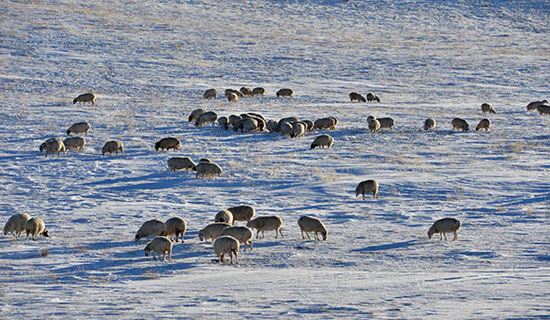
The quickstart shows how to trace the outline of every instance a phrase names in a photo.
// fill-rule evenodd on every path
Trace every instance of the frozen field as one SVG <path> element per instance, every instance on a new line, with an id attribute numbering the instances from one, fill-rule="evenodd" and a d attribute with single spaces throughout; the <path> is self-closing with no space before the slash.
<path id="1" fill-rule="evenodd" d="M 31 241 L 0 235 L 0 319 L 137 318 L 273 319 L 278 318 L 550 318 L 550 117 L 526 111 L 528 102 L 550 98 L 550 3 L 546 1 L 167 1 L 1 1 L 0 5 L 0 225 L 16 212 L 42 217 L 52 237 Z M 254 251 L 240 253 L 238 265 L 216 265 L 211 243 L 199 242 L 198 230 L 212 221 L 217 211 L 240 204 L 254 205 L 258 215 L 281 215 L 285 237 L 276 239 L 273 232 L 254 242 Z M 339 121 L 335 131 L 314 131 L 293 140 L 276 133 L 245 134 L 222 130 L 219 126 L 195 127 L 186 118 L 198 106 L 222 116 L 255 111 L 272 120 L 290 116 L 313 120 L 334 115 Z M 145 241 L 133 242 L 134 234 L 144 221 L 155 218 L 163 220 L 178 215 L 188 222 L 185 244 L 175 244 L 172 263 L 155 261 L 144 256 Z M 92 125 L 84 152 L 45 158 L 37 149 L 46 138 L 63 137 L 70 124 L 86 120 Z M 224 168 L 223 177 L 197 180 L 192 172 L 169 172 L 165 161 L 175 155 L 212 159 Z M 237 88 L 264 86 L 265 97 L 243 97 L 239 103 L 201 99 L 205 89 Z M 451 216 L 463 221 L 458 241 L 427 240 L 427 230 L 435 220 Z M 302 214 L 321 217 L 329 229 L 328 241 L 302 240 L 297 221 Z M 481 118 L 489 117 L 493 124 L 489 132 L 453 132 L 450 122 L 455 117 L 465 118 L 473 128 Z M 380 181 L 379 199 L 355 197 L 355 186 L 367 178 Z M 369 115 L 394 117 L 396 128 L 371 134 L 365 121 Z M 154 142 L 165 136 L 179 137 L 183 147 L 175 152 L 154 152 Z M 108 139 L 122 139 L 126 149 L 123 156 L 101 156 L 101 148 Z M 336 139 L 332 149 L 308 149 L 315 136 L 327 132 Z M 349 103 L 348 93 L 377 93 L 381 103 Z M 97 106 L 72 104 L 73 97 L 91 90 L 97 95 Z M 275 91 L 286 86 L 295 90 L 292 99 L 276 98 Z M 421 131 L 427 117 L 437 119 L 436 131 Z M 480 104 L 492 103 L 498 114 L 481 114 Z"/>

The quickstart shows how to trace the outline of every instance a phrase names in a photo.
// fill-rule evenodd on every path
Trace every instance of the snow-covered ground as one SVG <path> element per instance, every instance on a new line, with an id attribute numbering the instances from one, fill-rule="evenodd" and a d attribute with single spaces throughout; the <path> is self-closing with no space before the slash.
<path id="1" fill-rule="evenodd" d="M 547 318 L 550 314 L 550 117 L 526 112 L 526 104 L 535 100 L 550 99 L 550 3 L 546 1 L 143 1 L 89 1 L 3 1 L 0 5 L 0 219 L 2 226 L 11 215 L 24 212 L 43 218 L 53 237 L 31 241 L 5 236 L 0 237 L 0 318 L 371 318 Z M 253 252 L 241 252 L 239 265 L 211 263 L 215 257 L 210 243 L 198 242 L 198 230 L 213 220 L 217 211 L 239 204 L 252 204 L 260 215 L 281 215 L 285 239 L 275 239 L 273 232 L 254 242 Z M 318 131 L 293 140 L 274 133 L 241 134 L 214 127 L 196 127 L 186 121 L 191 110 L 200 107 L 225 116 L 253 111 L 272 119 L 295 115 L 304 120 L 330 116 L 339 118 L 333 149 L 308 150 Z M 143 256 L 144 242 L 133 242 L 135 232 L 144 221 L 154 218 L 165 219 L 178 215 L 189 222 L 185 244 L 175 244 L 172 263 L 157 262 Z M 44 158 L 37 149 L 46 138 L 63 137 L 70 124 L 85 120 L 92 124 L 84 152 Z M 169 172 L 165 160 L 174 155 L 211 158 L 224 168 L 223 177 L 209 180 L 195 179 L 193 172 Z M 205 88 L 236 88 L 265 86 L 265 97 L 245 97 L 238 103 L 201 99 Z M 428 226 L 441 217 L 456 217 L 463 222 L 458 241 L 427 240 Z M 305 214 L 320 217 L 329 229 L 328 242 L 302 240 L 296 219 Z M 490 132 L 452 132 L 450 122 L 453 117 L 464 117 L 473 128 L 481 118 L 489 117 L 493 123 Z M 394 130 L 370 134 L 365 121 L 368 115 L 391 116 L 397 121 Z M 380 199 L 355 197 L 355 185 L 365 179 L 379 180 Z M 176 152 L 154 152 L 153 143 L 166 135 L 180 137 L 183 147 Z M 105 140 L 122 139 L 127 150 L 124 156 L 101 157 L 100 152 Z M 350 91 L 378 93 L 382 103 L 349 103 Z M 90 90 L 98 95 L 97 106 L 72 104 L 74 96 Z M 422 132 L 423 120 L 433 116 L 439 125 L 434 132 Z M 291 99 L 275 98 L 275 92 L 286 86 L 296 92 Z M 484 101 L 494 105 L 497 115 L 483 115 L 479 107 Z"/>

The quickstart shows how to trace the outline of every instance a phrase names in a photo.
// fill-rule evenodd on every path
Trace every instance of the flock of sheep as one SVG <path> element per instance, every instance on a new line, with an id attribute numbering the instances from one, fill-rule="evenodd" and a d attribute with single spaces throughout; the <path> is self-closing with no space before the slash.
<path id="1" fill-rule="evenodd" d="M 214 251 L 220 262 L 225 262 L 224 256 L 229 255 L 231 263 L 238 261 L 239 246 L 248 244 L 252 251 L 253 230 L 257 230 L 256 239 L 266 231 L 275 231 L 275 237 L 283 236 L 281 229 L 283 222 L 279 216 L 255 216 L 255 210 L 252 206 L 242 205 L 217 212 L 213 222 L 201 229 L 198 234 L 200 241 L 212 239 Z M 333 131 L 339 121 L 334 117 L 327 117 L 314 120 L 301 120 L 296 117 L 288 117 L 277 120 L 267 120 L 263 115 L 251 112 L 242 114 L 218 117 L 216 112 L 197 109 L 192 111 L 188 120 L 198 126 L 218 123 L 225 131 L 231 127 L 234 131 L 249 132 L 279 132 L 284 136 L 292 138 L 302 136 L 308 131 L 328 129 Z M 140 227 L 135 236 L 135 240 L 151 237 L 156 237 L 145 245 L 145 256 L 152 252 L 153 260 L 156 252 L 164 262 L 167 254 L 170 261 L 173 244 L 179 241 L 183 242 L 188 223 L 181 217 L 173 217 L 164 222 L 157 219 L 147 221 Z M 49 233 L 42 219 L 22 213 L 11 216 L 4 227 L 4 235 L 10 233 L 19 238 L 24 232 L 35 241 L 38 235 L 49 237 Z M 190 157 L 170 157 L 166 163 L 171 171 L 186 170 L 196 171 L 196 177 L 208 178 L 223 175 L 223 169 L 209 158 L 201 158 L 197 164 Z M 86 143 L 84 137 L 76 136 L 63 140 L 59 137 L 48 139 L 39 146 L 40 152 L 59 154 L 68 150 L 82 151 Z M 316 240 L 326 240 L 328 231 L 323 222 L 317 218 L 303 215 L 297 222 L 304 240 L 312 231 Z M 435 222 L 428 230 L 429 240 L 436 233 L 447 240 L 446 233 L 454 233 L 453 240 L 457 240 L 457 233 L 461 226 L 461 222 L 453 218 L 443 218 Z M 265 95 L 265 89 L 260 87 L 252 89 L 243 86 L 240 90 L 227 89 L 224 93 L 228 101 L 236 102 L 244 96 Z M 392 129 L 395 124 L 394 119 L 368 116 L 367 123 L 369 130 L 374 133 L 383 128 Z M 367 180 L 359 183 L 356 189 L 356 196 L 372 194 L 374 199 L 378 198 L 379 183 L 375 180 Z M 166 137 L 156 142 L 154 146 L 155 150 L 177 150 L 181 148 L 181 141 L 174 137 Z M 124 153 L 123 143 L 118 140 L 106 141 L 102 149 L 102 155 Z M 309 148 L 329 148 L 334 144 L 334 140 L 329 134 L 323 134 L 316 137 Z M 92 126 L 87 122 L 79 122 L 70 126 L 66 131 L 67 135 L 76 134 L 86 135 Z M 550 114 L 550 107 L 547 100 L 528 103 L 527 111 L 536 110 L 541 114 Z M 380 102 L 380 98 L 372 93 L 368 93 L 366 98 L 353 91 L 349 96 L 351 102 Z M 80 95 L 73 100 L 73 104 L 77 102 L 96 104 L 96 96 L 90 92 Z M 470 126 L 466 120 L 455 117 L 451 122 L 453 129 L 468 131 Z M 202 96 L 206 99 L 215 99 L 218 95 L 216 89 L 207 89 Z M 490 119 L 481 119 L 475 130 L 490 129 Z M 433 130 L 437 122 L 430 117 L 424 121 L 424 130 Z M 276 97 L 291 97 L 294 92 L 290 89 L 282 89 L 276 92 Z M 497 113 L 491 105 L 485 103 L 480 106 L 483 113 Z M 234 226 L 237 221 L 246 222 L 246 226 Z"/>

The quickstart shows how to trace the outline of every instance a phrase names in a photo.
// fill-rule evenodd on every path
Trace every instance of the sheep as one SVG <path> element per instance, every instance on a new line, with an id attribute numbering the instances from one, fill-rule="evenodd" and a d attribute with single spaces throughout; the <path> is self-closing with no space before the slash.
<path id="1" fill-rule="evenodd" d="M 172 137 L 165 137 L 167 138 L 163 138 L 155 143 L 155 149 L 157 152 L 160 148 L 161 151 L 165 150 L 169 151 L 170 149 L 177 150 L 175 149 L 180 149 L 181 145 L 180 141 L 178 138 Z"/>
<path id="2" fill-rule="evenodd" d="M 215 89 L 211 88 L 213 89 L 208 89 L 204 91 L 203 98 L 206 99 L 215 99 L 217 95 L 217 93 L 216 89 Z"/>
<path id="3" fill-rule="evenodd" d="M 244 252 L 246 248 L 246 244 L 249 244 L 249 250 L 253 249 L 252 239 L 253 237 L 253 233 L 251 229 L 247 227 L 243 226 L 232 226 L 234 227 L 229 227 L 224 229 L 220 235 L 220 237 L 228 235 L 233 237 L 239 241 L 241 243 L 245 245 L 243 249 Z"/>
<path id="4" fill-rule="evenodd" d="M 302 122 L 295 122 L 293 123 L 292 124 L 291 138 L 299 137 L 305 134 L 306 132 L 307 125 Z"/>
<path id="5" fill-rule="evenodd" d="M 155 238 L 151 241 L 146 244 L 144 251 L 147 257 L 151 251 L 152 253 L 152 257 L 156 261 L 155 252 L 159 254 L 159 261 L 162 254 L 162 261 L 166 261 L 166 254 L 168 254 L 168 260 L 171 261 L 171 257 L 173 245 L 172 241 L 168 237 L 160 236 Z"/>
<path id="6" fill-rule="evenodd" d="M 45 151 L 45 155 L 47 158 L 48 153 L 50 153 L 55 154 L 57 151 L 58 157 L 62 151 L 65 156 L 66 148 L 61 138 L 57 137 L 55 138 L 51 138 L 42 143 L 39 148 L 41 153 Z"/>
<path id="7" fill-rule="evenodd" d="M 81 122 L 75 123 L 68 128 L 66 132 L 67 135 L 70 135 L 72 133 L 78 134 L 82 133 L 86 136 L 88 132 L 91 127 L 89 123 L 84 121 L 85 122 Z"/>
<path id="8" fill-rule="evenodd" d="M 366 99 L 362 95 L 355 92 L 351 92 L 349 95 L 351 102 L 357 101 L 358 102 L 366 102 Z"/>
<path id="9" fill-rule="evenodd" d="M 431 118 L 429 118 L 425 120 L 424 125 L 424 130 L 426 131 L 435 129 L 436 125 L 436 123 L 435 119 Z"/>
<path id="10" fill-rule="evenodd" d="M 239 100 L 239 99 L 238 95 L 232 92 L 229 92 L 226 96 L 228 101 L 233 102 L 238 102 Z"/>
<path id="11" fill-rule="evenodd" d="M 491 105 L 487 103 L 482 103 L 481 106 L 482 113 L 489 113 L 496 114 L 496 113 L 495 109 Z"/>
<path id="12" fill-rule="evenodd" d="M 256 121 L 256 125 L 254 129 L 256 131 L 263 132 L 265 129 L 267 125 L 265 118 L 262 115 L 254 113 L 246 113 L 248 114 L 243 114 L 240 116 L 244 119 L 252 119 Z"/>
<path id="13" fill-rule="evenodd" d="M 455 129 L 464 131 L 468 131 L 469 129 L 469 125 L 466 120 L 459 118 L 455 118 L 451 121 L 452 127 L 453 125 L 453 130 Z"/>
<path id="14" fill-rule="evenodd" d="M 167 161 L 167 165 L 170 169 L 173 172 L 181 170 L 194 170 L 196 164 L 191 158 L 187 157 L 172 157 Z"/>
<path id="15" fill-rule="evenodd" d="M 82 151 L 86 143 L 85 139 L 82 137 L 77 137 L 71 137 L 64 139 L 63 143 L 65 146 L 66 150 L 70 150 L 75 149 L 79 151 Z"/>
<path id="16" fill-rule="evenodd" d="M 550 106 L 546 105 L 540 105 L 537 107 L 537 111 L 541 114 L 540 115 L 546 114 L 550 114 Z"/>
<path id="17" fill-rule="evenodd" d="M 323 134 L 315 138 L 315 139 L 312 143 L 310 149 L 313 149 L 317 147 L 322 148 L 331 148 L 334 142 L 334 140 L 331 136 L 327 134 Z"/>
<path id="18" fill-rule="evenodd" d="M 276 92 L 276 96 L 279 97 L 291 97 L 293 93 L 292 89 L 284 88 L 282 89 L 281 89 Z"/>
<path id="19" fill-rule="evenodd" d="M 50 237 L 49 232 L 46 228 L 44 222 L 41 218 L 35 217 L 28 219 L 25 225 L 26 235 L 27 235 L 26 239 L 28 239 L 30 235 L 31 237 L 32 235 L 32 240 L 36 240 L 37 236 L 41 235 L 45 237 Z"/>
<path id="20" fill-rule="evenodd" d="M 92 104 L 93 105 L 95 105 L 96 99 L 96 98 L 95 94 L 91 93 L 83 93 L 85 94 L 81 94 L 78 96 L 73 100 L 73 104 L 75 104 L 77 102 L 81 102 L 82 104 L 88 102 Z"/>
<path id="21" fill-rule="evenodd" d="M 102 156 L 103 156 L 108 152 L 111 156 L 114 151 L 117 156 L 119 151 L 123 154 L 124 154 L 124 147 L 122 142 L 118 140 L 113 140 L 106 142 L 102 148 Z"/>
<path id="22" fill-rule="evenodd" d="M 325 117 L 327 118 L 322 118 L 315 120 L 313 129 L 325 129 L 334 130 L 337 123 L 337 119 L 333 117 Z"/>
<path id="23" fill-rule="evenodd" d="M 151 219 L 153 220 L 149 220 L 142 224 L 142 225 L 138 230 L 135 236 L 135 241 L 139 241 L 141 238 L 153 236 L 164 236 L 166 233 L 166 227 L 165 223 L 160 220 L 156 219 Z"/>
<path id="24" fill-rule="evenodd" d="M 269 132 L 279 132 L 280 130 L 279 125 L 278 127 L 278 122 L 274 120 L 268 120 L 266 124 L 266 127 Z"/>
<path id="25" fill-rule="evenodd" d="M 211 159 L 207 158 L 201 158 L 199 161 L 199 163 L 213 163 L 213 161 Z"/>
<path id="26" fill-rule="evenodd" d="M 221 210 L 223 211 L 219 211 L 215 216 L 215 222 L 223 222 L 232 225 L 234 225 L 234 220 L 232 212 L 228 210 Z"/>
<path id="27" fill-rule="evenodd" d="M 323 240 L 327 240 L 327 233 L 328 233 L 327 229 L 320 219 L 313 217 L 305 216 L 301 216 L 298 220 L 298 224 L 301 230 L 301 234 L 303 239 L 305 239 L 304 232 L 308 239 L 311 239 L 308 233 L 314 231 L 316 240 L 320 240 L 318 236 L 318 232 L 323 236 Z"/>
<path id="28" fill-rule="evenodd" d="M 239 241 L 231 236 L 227 235 L 217 238 L 214 242 L 213 246 L 216 254 L 219 258 L 219 262 L 222 263 L 224 262 L 224 255 L 229 253 L 230 257 L 231 263 L 233 263 L 233 253 L 235 256 L 235 262 L 238 263 Z"/>
<path id="29" fill-rule="evenodd" d="M 370 102 L 380 102 L 380 100 L 378 96 L 372 93 L 368 93 L 367 96 L 367 101 Z"/>
<path id="30" fill-rule="evenodd" d="M 438 220 L 429 228 L 428 233 L 428 238 L 431 239 L 434 233 L 440 233 L 440 241 L 444 237 L 447 242 L 446 233 L 454 232 L 454 236 L 453 241 L 458 239 L 457 233 L 461 226 L 461 222 L 457 219 L 453 218 L 445 218 Z"/>
<path id="31" fill-rule="evenodd" d="M 275 230 L 276 236 L 277 239 L 279 234 L 284 237 L 281 229 L 282 223 L 282 219 L 278 216 L 261 216 L 256 218 L 249 221 L 246 226 L 250 228 L 257 229 L 257 233 L 256 238 L 258 238 L 261 230 L 262 234 L 262 237 L 265 237 L 264 231 Z"/>
<path id="32" fill-rule="evenodd" d="M 282 131 L 281 128 L 281 127 L 285 122 L 292 123 L 300 120 L 296 117 L 292 116 L 293 117 L 286 117 L 279 120 L 278 123 L 279 130 Z"/>
<path id="33" fill-rule="evenodd" d="M 252 95 L 252 89 L 248 87 L 241 87 L 239 91 L 244 95 Z"/>
<path id="34" fill-rule="evenodd" d="M 304 120 L 302 121 L 305 125 L 306 123 L 306 130 L 308 131 L 312 131 L 314 127 L 314 122 L 310 120 Z"/>
<path id="35" fill-rule="evenodd" d="M 229 126 L 229 122 L 227 117 L 223 116 L 221 117 L 219 117 L 217 121 L 221 128 L 225 129 L 223 130 L 228 130 Z"/>
<path id="36" fill-rule="evenodd" d="M 187 227 L 185 220 L 179 217 L 172 217 L 165 222 L 165 236 L 171 239 L 171 236 L 175 236 L 174 242 L 178 242 L 178 236 L 179 238 L 180 236 L 182 244 L 184 241 L 184 237 Z"/>
<path id="37" fill-rule="evenodd" d="M 261 87 L 257 87 L 252 90 L 252 96 L 254 96 L 258 95 L 263 96 L 265 92 L 265 89 Z"/>
<path id="38" fill-rule="evenodd" d="M 476 127 L 476 131 L 481 131 L 479 130 L 485 129 L 487 131 L 489 128 L 491 123 L 490 120 L 485 118 L 485 119 L 480 120 L 479 124 Z"/>
<path id="39" fill-rule="evenodd" d="M 381 126 L 380 122 L 373 116 L 369 116 L 367 119 L 368 127 L 371 132 L 376 133 L 379 129 L 380 131 Z"/>
<path id="40" fill-rule="evenodd" d="M 206 241 L 210 239 L 214 240 L 219 237 L 219 236 L 224 229 L 228 227 L 231 227 L 231 225 L 227 223 L 223 223 L 219 222 L 221 223 L 211 223 L 199 231 L 198 236 L 201 242 L 202 241 Z"/>
<path id="41" fill-rule="evenodd" d="M 20 237 L 22 233 L 26 230 L 26 224 L 29 219 L 31 219 L 30 215 L 29 215 L 25 213 L 20 213 L 11 216 L 6 223 L 4 227 L 4 235 L 7 235 L 8 233 L 9 232 L 16 237 Z"/>
<path id="42" fill-rule="evenodd" d="M 200 176 L 203 178 L 213 177 L 217 176 L 221 176 L 223 174 L 223 170 L 222 169 L 218 164 L 214 163 L 199 162 L 199 164 L 197 164 L 195 168 L 196 174 L 196 179 Z"/>
<path id="43" fill-rule="evenodd" d="M 373 199 L 378 198 L 378 193 L 379 185 L 377 181 L 375 180 L 366 180 L 361 182 L 360 182 L 356 188 L 355 193 L 356 191 L 356 197 L 360 194 L 362 194 L 363 200 L 365 200 L 365 194 L 372 193 L 373 195 Z"/>
<path id="44" fill-rule="evenodd" d="M 238 131 L 240 128 L 242 132 L 254 132 L 259 129 L 258 128 L 258 121 L 255 119 L 249 118 L 246 118 L 239 120 L 234 127 L 233 131 Z"/>
<path id="45" fill-rule="evenodd" d="M 201 114 L 205 113 L 205 110 L 201 108 L 200 108 L 192 111 L 188 119 L 188 122 L 192 122 L 197 120 Z"/>
<path id="46" fill-rule="evenodd" d="M 226 89 L 224 92 L 225 96 L 227 97 L 230 93 L 234 93 L 234 94 L 238 96 L 236 97 L 242 98 L 244 95 L 240 91 L 232 89 Z"/>
<path id="47" fill-rule="evenodd" d="M 209 112 L 205 112 L 200 115 L 195 122 L 195 126 L 202 126 L 208 123 L 210 123 L 213 125 L 214 125 L 217 119 L 217 115 L 216 113 L 212 111 L 207 111 Z"/>
<path id="48" fill-rule="evenodd" d="M 536 101 L 532 102 L 527 105 L 527 111 L 537 110 L 538 106 L 543 105 L 547 105 L 548 103 L 548 101 L 546 100 L 542 100 L 540 101 Z"/>
<path id="49" fill-rule="evenodd" d="M 283 122 L 280 127 L 280 131 L 283 136 L 292 137 L 292 134 L 293 128 L 291 124 L 287 122 Z"/>
<path id="50" fill-rule="evenodd" d="M 250 221 L 254 215 L 255 211 L 254 207 L 247 205 L 241 205 L 233 207 L 226 209 L 231 212 L 233 216 L 233 221 Z"/>
<path id="51" fill-rule="evenodd" d="M 231 125 L 231 126 L 235 127 L 235 126 L 238 122 L 238 121 L 242 119 L 242 117 L 240 116 L 234 115 L 230 115 L 228 118 L 229 122 Z"/>
<path id="52" fill-rule="evenodd" d="M 393 118 L 387 117 L 385 118 L 379 118 L 375 119 L 378 120 L 380 124 L 380 129 L 385 128 L 387 128 L 391 130 L 395 124 L 395 122 Z"/>

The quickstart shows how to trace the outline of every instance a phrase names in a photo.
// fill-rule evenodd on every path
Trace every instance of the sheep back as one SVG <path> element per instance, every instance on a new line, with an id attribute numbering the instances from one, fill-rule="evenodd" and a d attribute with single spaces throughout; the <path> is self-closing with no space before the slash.
<path id="1" fill-rule="evenodd" d="M 252 241 L 253 233 L 251 229 L 247 227 L 243 226 L 232 226 L 234 227 L 229 227 L 224 229 L 220 235 L 220 237 L 223 236 L 228 235 L 233 237 L 237 239 L 240 243 L 245 245 L 248 244 L 251 251 L 253 248 Z"/>
<path id="2" fill-rule="evenodd" d="M 206 240 L 211 239 L 213 240 L 217 238 L 225 228 L 230 227 L 231 227 L 231 225 L 226 223 L 211 223 L 204 227 L 203 229 L 199 230 L 198 236 L 201 242 L 202 241 L 208 241 Z"/>
<path id="3" fill-rule="evenodd" d="M 196 165 L 196 164 L 191 158 L 187 157 L 171 157 L 171 158 L 167 160 L 167 164 L 171 171 L 186 170 L 194 170 Z"/>
<path id="4" fill-rule="evenodd" d="M 27 239 L 31 236 L 32 236 L 32 240 L 36 240 L 36 236 L 42 235 L 45 237 L 49 237 L 49 233 L 45 226 L 44 222 L 41 218 L 37 217 L 33 217 L 33 218 L 28 219 L 25 225 L 26 235 L 27 233 Z"/>
<path id="5" fill-rule="evenodd" d="M 378 193 L 379 185 L 377 181 L 375 180 L 366 180 L 361 182 L 360 182 L 356 188 L 356 198 L 360 193 L 363 197 L 363 201 L 365 198 L 365 194 L 372 193 L 373 195 L 373 199 L 378 197 Z"/>
<path id="6" fill-rule="evenodd" d="M 86 135 L 91 127 L 89 123 L 87 122 L 77 122 L 79 123 L 75 123 L 68 128 L 66 132 L 68 134 L 66 135 L 70 135 L 72 133 L 78 134 L 82 133 Z"/>
<path id="7" fill-rule="evenodd" d="M 164 222 L 160 220 L 156 219 L 151 219 L 142 224 L 142 225 L 138 230 L 135 236 L 135 241 L 139 241 L 141 238 L 153 236 L 164 236 L 166 232 L 166 226 Z"/>
<path id="8" fill-rule="evenodd" d="M 308 232 L 314 232 L 316 240 L 319 240 L 318 233 L 319 233 L 323 236 L 323 240 L 327 240 L 327 234 L 328 232 L 326 227 L 320 219 L 313 217 L 305 216 L 301 216 L 298 220 L 298 224 L 301 230 L 302 238 L 304 238 L 304 232 L 307 236 L 309 240 L 310 238 Z"/>
<path id="9" fill-rule="evenodd" d="M 234 221 L 250 221 L 254 215 L 255 211 L 254 207 L 247 205 L 241 205 L 233 207 L 226 209 L 228 210 L 232 213 Z"/>
<path id="10" fill-rule="evenodd" d="M 163 138 L 155 143 L 155 149 L 157 152 L 160 148 L 161 152 L 163 150 L 167 150 L 167 151 L 171 149 L 175 150 L 180 148 L 181 147 L 181 143 L 179 139 L 174 137 L 165 137 L 167 138 Z"/>
<path id="11" fill-rule="evenodd" d="M 150 252 L 153 252 L 152 257 L 156 260 L 154 253 L 159 253 L 159 261 L 162 254 L 162 261 L 165 261 L 166 257 L 166 254 L 168 254 L 168 260 L 171 261 L 171 255 L 173 247 L 172 241 L 168 237 L 160 236 L 155 238 L 151 241 L 146 244 L 145 250 L 145 256 L 148 256 Z"/>
<path id="12" fill-rule="evenodd" d="M 453 218 L 445 218 L 438 220 L 430 227 L 428 231 L 428 236 L 430 240 L 435 233 L 440 233 L 441 238 L 445 237 L 445 240 L 447 240 L 445 233 L 453 232 L 454 236 L 453 241 L 458 239 L 457 233 L 461 226 L 461 222 L 457 219 Z"/>
<path id="13" fill-rule="evenodd" d="M 107 153 L 111 154 L 114 152 L 117 156 L 119 151 L 123 154 L 124 154 L 124 147 L 121 141 L 117 140 L 113 140 L 106 142 L 102 148 L 102 156 L 103 156 Z"/>
<path id="14" fill-rule="evenodd" d="M 175 236 L 174 240 L 178 243 L 178 236 L 182 237 L 181 238 L 181 242 L 183 243 L 184 241 L 184 237 L 187 227 L 187 225 L 184 219 L 179 217 L 172 217 L 165 222 L 165 229 L 166 227 L 165 235 L 166 237 L 171 238 L 171 236 Z"/>
<path id="15" fill-rule="evenodd" d="M 196 178 L 200 177 L 205 178 L 220 176 L 224 173 L 222 169 L 218 164 L 214 163 L 203 162 L 199 162 L 196 166 L 195 168 L 196 174 Z"/>
<path id="16" fill-rule="evenodd" d="M 215 222 L 221 222 L 226 223 L 232 225 L 234 224 L 232 211 L 227 210 L 221 210 L 223 211 L 219 211 L 215 216 Z"/>
<path id="17" fill-rule="evenodd" d="M 226 235 L 227 236 L 222 236 L 216 239 L 213 244 L 214 250 L 216 254 L 219 258 L 219 262 L 222 263 L 224 262 L 224 254 L 230 254 L 231 263 L 233 263 L 233 254 L 235 255 L 236 263 L 238 263 L 239 241 L 232 236 Z"/>
<path id="18" fill-rule="evenodd" d="M 30 215 L 29 215 L 25 213 L 21 213 L 13 215 L 8 219 L 8 220 L 4 226 L 4 235 L 7 235 L 8 232 L 10 232 L 16 237 L 20 237 L 22 233 L 26 230 L 26 224 L 29 219 L 31 219 Z"/>
<path id="19" fill-rule="evenodd" d="M 317 137 L 316 137 L 312 143 L 310 148 L 313 149 L 317 147 L 322 148 L 329 148 L 333 145 L 334 141 L 334 140 L 330 135 L 326 134 L 324 134 Z"/>

